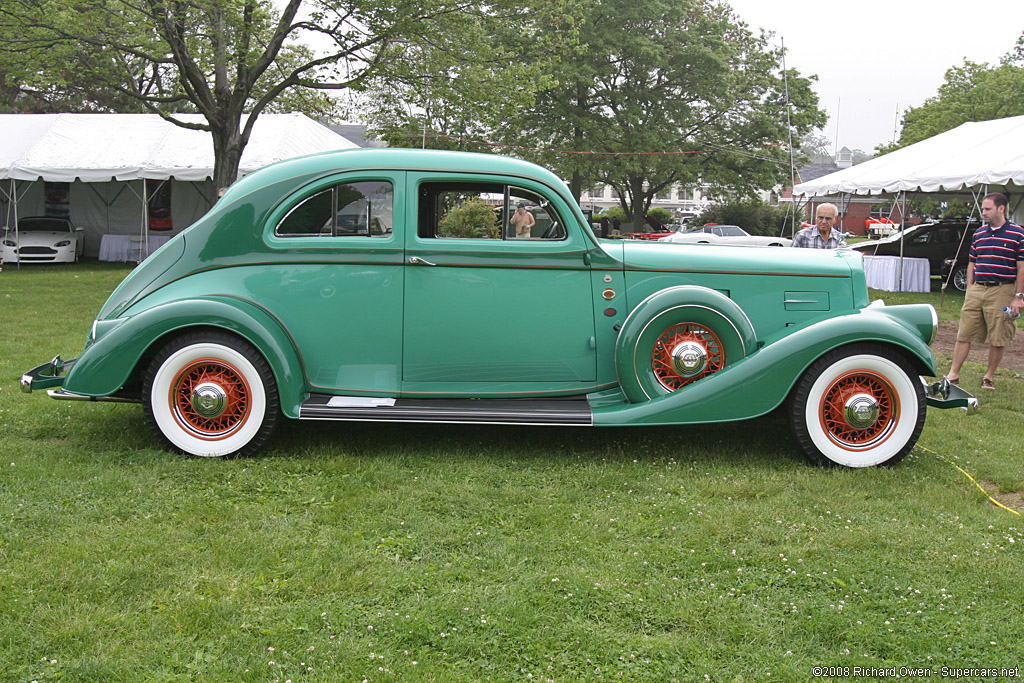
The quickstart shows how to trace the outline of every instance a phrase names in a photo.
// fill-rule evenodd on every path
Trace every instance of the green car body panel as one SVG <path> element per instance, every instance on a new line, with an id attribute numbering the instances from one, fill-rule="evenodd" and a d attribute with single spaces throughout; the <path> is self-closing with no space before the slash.
<path id="1" fill-rule="evenodd" d="M 65 391 L 74 394 L 93 397 L 113 395 L 132 378 L 133 371 L 143 371 L 139 364 L 150 350 L 163 344 L 168 338 L 188 330 L 212 328 L 236 334 L 260 349 L 270 364 L 281 395 L 283 412 L 290 417 L 297 417 L 297 404 L 301 402 L 307 390 L 304 379 L 299 371 L 301 364 L 294 341 L 271 313 L 253 302 L 235 297 L 213 295 L 157 305 L 110 324 L 96 326 L 97 334 L 85 352 L 78 358 L 63 384 Z"/>
<path id="2" fill-rule="evenodd" d="M 128 276 L 100 310 L 85 350 L 62 379 L 65 394 L 87 397 L 118 397 L 140 382 L 149 362 L 168 341 L 189 330 L 219 330 L 244 339 L 264 357 L 278 389 L 281 413 L 296 419 L 312 395 L 397 399 L 527 399 L 589 396 L 593 425 L 681 424 L 739 420 L 765 414 L 784 402 L 803 373 L 828 352 L 866 341 L 894 349 L 917 373 L 936 374 L 928 344 L 934 333 L 934 310 L 929 306 L 869 306 L 860 254 L 847 252 L 598 240 L 561 180 L 546 170 L 523 161 L 498 156 L 412 150 L 350 150 L 275 163 L 235 182 L 207 215 L 167 243 Z M 530 240 L 447 238 L 424 227 L 442 204 L 464 187 L 496 198 L 495 215 L 509 215 L 512 196 L 537 197 L 549 231 Z M 660 322 L 688 318 L 720 332 L 724 367 L 677 390 L 664 389 L 655 375 L 644 376 Z M 371 236 L 368 212 L 364 234 L 341 234 L 340 189 L 372 185 L 388 188 L 390 229 Z M 295 236 L 281 231 L 293 212 L 333 195 L 334 233 Z M 37 389 L 59 383 L 44 373 L 28 382 Z"/>

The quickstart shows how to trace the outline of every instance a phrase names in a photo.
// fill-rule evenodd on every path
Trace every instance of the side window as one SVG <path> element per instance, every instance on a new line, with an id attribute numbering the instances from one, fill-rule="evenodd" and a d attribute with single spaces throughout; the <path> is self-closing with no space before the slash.
<path id="1" fill-rule="evenodd" d="M 547 199 L 533 191 L 496 183 L 438 183 L 422 184 L 419 191 L 418 224 L 418 236 L 422 238 L 499 240 L 510 239 L 561 240 L 567 235 L 564 225 Z"/>
<path id="2" fill-rule="evenodd" d="M 391 235 L 393 222 L 393 187 L 389 181 L 361 181 L 339 184 L 308 197 L 292 208 L 275 229 L 276 235 L 284 237 L 333 236 L 386 237 Z"/>
<path id="3" fill-rule="evenodd" d="M 912 243 L 917 244 L 925 244 L 929 242 L 931 236 L 931 232 L 923 232 L 913 237 Z"/>
<path id="4" fill-rule="evenodd" d="M 509 210 L 511 214 L 506 224 L 508 238 L 521 239 L 550 239 L 558 240 L 566 238 L 566 228 L 550 203 L 539 194 L 521 188 L 511 187 L 509 193 Z"/>

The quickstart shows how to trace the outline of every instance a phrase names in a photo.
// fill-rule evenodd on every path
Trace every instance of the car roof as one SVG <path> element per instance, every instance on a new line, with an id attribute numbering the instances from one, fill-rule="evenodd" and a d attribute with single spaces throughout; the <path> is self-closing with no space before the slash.
<path id="1" fill-rule="evenodd" d="M 363 169 L 417 171 L 445 171 L 479 173 L 534 178 L 567 195 L 566 184 L 554 174 L 540 166 L 520 159 L 498 155 L 451 151 L 392 148 L 367 148 L 330 151 L 276 162 L 248 174 L 234 183 L 225 193 L 225 197 L 234 198 L 271 183 L 302 175 Z"/>

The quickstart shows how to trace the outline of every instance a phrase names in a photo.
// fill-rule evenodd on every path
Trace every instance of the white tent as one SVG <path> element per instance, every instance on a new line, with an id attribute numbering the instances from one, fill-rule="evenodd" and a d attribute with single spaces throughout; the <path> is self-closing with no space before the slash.
<path id="1" fill-rule="evenodd" d="M 821 196 L 833 194 L 892 194 L 912 192 L 931 193 L 1004 191 L 1012 195 L 1024 193 L 1024 115 L 983 122 L 971 122 L 896 151 L 796 186 L 794 196 Z"/>
<path id="2" fill-rule="evenodd" d="M 70 114 L 26 115 L 0 115 L 0 203 L 4 212 L 0 217 L 0 225 L 14 223 L 16 216 L 43 215 L 48 209 L 47 183 L 68 183 L 68 196 L 63 198 L 73 224 L 85 228 L 85 255 L 96 256 L 102 234 L 146 233 L 148 222 L 148 180 L 174 184 L 169 207 L 173 227 L 163 234 L 176 234 L 202 216 L 216 200 L 217 193 L 212 186 L 214 155 L 210 133 L 179 127 L 153 114 Z M 269 163 L 311 153 L 357 147 L 353 143 L 303 115 L 293 114 L 263 114 L 258 118 L 241 159 L 239 172 L 241 176 Z M 183 121 L 202 122 L 200 114 L 177 115 Z"/>
<path id="3" fill-rule="evenodd" d="M 905 204 L 908 193 L 933 194 L 970 193 L 976 210 L 972 217 L 980 221 L 980 199 L 985 193 L 1000 191 L 1010 196 L 1008 214 L 1019 223 L 1024 195 L 1024 115 L 982 122 L 971 122 L 885 155 L 795 186 L 793 196 L 816 197 L 847 194 L 870 195 L 883 194 L 900 195 L 904 203 L 902 215 L 906 215 Z M 963 238 L 969 243 L 969 232 Z"/>

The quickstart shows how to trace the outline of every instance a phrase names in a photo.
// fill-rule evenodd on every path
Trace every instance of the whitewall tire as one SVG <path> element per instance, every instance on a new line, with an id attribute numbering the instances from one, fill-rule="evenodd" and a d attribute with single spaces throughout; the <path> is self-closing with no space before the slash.
<path id="1" fill-rule="evenodd" d="M 169 343 L 159 351 L 150 364 L 143 383 L 143 396 L 146 419 L 153 432 L 171 448 L 194 456 L 213 457 L 237 454 L 250 455 L 263 446 L 275 427 L 279 408 L 276 385 L 268 365 L 259 352 L 249 343 L 225 332 L 189 333 Z"/>
<path id="2" fill-rule="evenodd" d="M 902 356 L 888 347 L 874 344 L 859 344 L 832 351 L 816 361 L 803 375 L 794 389 L 790 406 L 790 421 L 797 442 L 808 456 L 818 464 L 853 468 L 892 465 L 902 459 L 914 446 L 924 425 L 926 403 L 922 385 Z"/>

